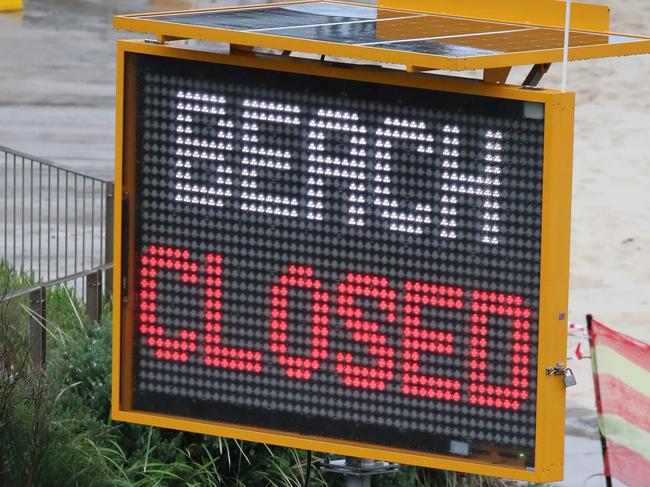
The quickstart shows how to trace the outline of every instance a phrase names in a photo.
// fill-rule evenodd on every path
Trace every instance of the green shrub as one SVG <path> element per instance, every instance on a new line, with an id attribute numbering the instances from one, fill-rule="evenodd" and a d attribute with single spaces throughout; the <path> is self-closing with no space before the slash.
<path id="1" fill-rule="evenodd" d="M 0 445 L 6 445 L 0 452 L 0 485 L 152 485 L 299 486 L 303 483 L 305 452 L 176 431 L 114 422 L 110 421 L 111 343 L 110 314 L 106 312 L 101 324 L 90 324 L 84 314 L 83 307 L 72 288 L 59 287 L 48 291 L 47 300 L 48 357 L 45 372 L 33 376 L 28 351 L 29 311 L 26 298 L 15 299 L 0 308 L 0 349 L 5 359 L 0 366 Z M 4 266 L 0 270 L 0 296 L 11 290 L 29 286 L 31 282 L 27 277 Z M 314 486 L 324 484 L 316 473 L 312 478 Z"/>

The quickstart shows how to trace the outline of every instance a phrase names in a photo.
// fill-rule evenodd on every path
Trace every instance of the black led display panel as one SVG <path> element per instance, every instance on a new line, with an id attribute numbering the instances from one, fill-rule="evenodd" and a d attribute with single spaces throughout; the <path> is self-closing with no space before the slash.
<path id="1" fill-rule="evenodd" d="M 136 194 L 129 198 L 135 209 L 135 286 L 132 409 L 302 434 L 470 458 L 497 454 L 502 462 L 530 468 L 534 462 L 544 133 L 543 104 L 141 55 L 137 62 Z"/>

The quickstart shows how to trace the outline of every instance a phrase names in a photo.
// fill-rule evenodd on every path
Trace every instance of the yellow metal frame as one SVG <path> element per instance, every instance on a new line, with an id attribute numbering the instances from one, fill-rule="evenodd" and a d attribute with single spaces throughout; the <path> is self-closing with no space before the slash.
<path id="1" fill-rule="evenodd" d="M 456 71 L 558 62 L 563 59 L 563 48 L 465 57 L 453 57 L 392 50 L 369 46 L 362 46 L 288 37 L 266 33 L 237 31 L 228 29 L 165 22 L 164 15 L 172 14 L 177 15 L 193 14 L 199 12 L 224 11 L 235 8 L 239 10 L 243 7 L 223 7 L 210 9 L 115 16 L 113 24 L 114 28 L 157 35 L 160 40 L 187 39 L 199 39 L 208 41 L 303 52 L 405 65 L 426 69 L 439 69 Z M 620 35 L 642 39 L 635 42 L 569 47 L 569 60 L 577 60 L 650 53 L 650 37 L 611 33 L 601 30 L 571 30 L 575 32 L 604 35 Z M 581 23 L 595 27 L 604 25 L 601 9 L 596 9 L 597 15 L 585 15 L 582 9 L 578 9 L 578 17 L 587 19 Z M 311 3 L 311 0 L 249 6 L 245 9 L 270 8 L 285 5 Z M 540 16 L 538 20 L 550 23 L 539 27 L 552 28 L 558 22 L 553 10 L 547 16 Z M 483 10 L 466 8 L 460 12 L 472 13 L 482 20 Z M 410 0 L 405 4 L 422 10 L 422 0 Z M 530 27 L 530 23 L 512 21 L 508 24 Z M 330 0 L 336 3 L 367 6 L 363 4 Z M 544 0 L 543 5 L 555 5 L 559 2 Z M 501 4 L 505 5 L 516 0 L 501 0 Z M 506 8 L 499 8 L 496 12 L 505 14 Z M 523 15 L 521 7 L 515 10 Z M 404 7 L 399 12 L 408 12 Z M 468 18 L 457 14 L 457 18 Z M 442 3 L 448 3 L 454 0 L 446 0 Z M 487 17 L 493 20 L 494 14 Z M 398 1 L 391 1 L 394 6 Z M 419 11 L 409 10 L 415 14 Z"/>
<path id="2" fill-rule="evenodd" d="M 142 41 L 118 41 L 117 65 L 116 170 L 114 273 L 112 418 L 118 420 L 279 445 L 437 468 L 541 482 L 559 480 L 563 477 L 565 390 L 563 382 L 558 376 L 545 376 L 545 368 L 566 360 L 570 220 L 574 94 L 547 90 L 528 90 L 513 86 L 482 83 L 476 80 L 384 70 L 380 71 L 362 67 L 348 68 L 329 66 L 311 60 L 243 53 L 227 55 L 146 43 Z M 131 382 L 131 336 L 133 296 L 126 300 L 122 297 L 123 262 L 122 247 L 122 222 L 125 217 L 130 227 L 134 225 L 135 164 L 134 139 L 135 102 L 133 90 L 136 57 L 141 54 L 359 81 L 543 103 L 545 108 L 544 178 L 540 294 L 540 312 L 537 399 L 535 471 L 471 460 L 321 437 L 309 436 L 267 429 L 234 425 L 132 410 L 129 393 Z M 124 215 L 120 195 L 129 191 L 129 215 Z M 128 259 L 128 280 L 133 280 L 133 259 Z M 131 253 L 134 249 L 133 232 L 129 231 L 127 243 Z"/>
<path id="3" fill-rule="evenodd" d="M 377 0 L 377 8 L 400 9 L 435 14 L 473 18 L 501 22 L 507 22 L 561 28 L 565 27 L 565 18 L 566 2 L 562 0 L 492 0 L 488 2 L 484 2 L 473 0 Z M 571 9 L 571 29 L 605 32 L 609 31 L 609 10 L 607 6 L 576 2 L 572 2 Z"/>
<path id="4" fill-rule="evenodd" d="M 23 0 L 0 0 L 0 12 L 7 11 L 11 11 L 22 10 L 24 6 L 23 4 Z"/>

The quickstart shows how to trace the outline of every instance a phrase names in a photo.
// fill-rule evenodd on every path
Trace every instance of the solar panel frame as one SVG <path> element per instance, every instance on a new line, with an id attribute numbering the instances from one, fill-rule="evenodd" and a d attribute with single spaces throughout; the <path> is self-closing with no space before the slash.
<path id="1" fill-rule="evenodd" d="M 382 8 L 395 8 L 432 13 L 439 13 L 450 14 L 459 17 L 465 17 L 504 22 L 515 22 L 525 24 L 564 28 L 565 24 L 566 4 L 565 0 L 493 0 L 489 2 L 478 2 L 474 0 L 377 0 L 377 7 Z M 590 3 L 585 3 L 572 0 L 571 5 L 571 17 L 570 22 L 573 29 L 603 32 L 609 30 L 610 10 L 608 6 Z"/>
<path id="2" fill-rule="evenodd" d="M 114 18 L 114 28 L 157 35 L 160 39 L 193 39 L 283 50 L 307 52 L 322 55 L 366 60 L 384 63 L 400 64 L 423 69 L 466 70 L 558 62 L 563 58 L 563 47 L 517 48 L 505 41 L 511 52 L 490 49 L 480 45 L 476 46 L 466 39 L 478 35 L 475 31 L 469 34 L 433 36 L 413 39 L 360 39 L 366 42 L 356 43 L 351 38 L 297 36 L 299 29 L 312 28 L 321 32 L 342 25 L 365 25 L 376 21 L 375 31 L 384 30 L 381 35 L 390 36 L 390 22 L 398 22 L 394 18 L 426 20 L 441 19 L 450 23 L 466 22 L 470 24 L 503 25 L 503 32 L 486 31 L 484 36 L 498 45 L 500 34 L 507 35 L 510 31 L 527 30 L 533 35 L 541 34 L 540 30 L 562 32 L 559 28 L 537 25 L 530 25 L 437 14 L 431 14 L 415 11 L 378 8 L 375 21 L 351 16 L 351 20 L 329 19 L 339 21 L 282 26 L 274 25 L 266 28 L 236 29 L 226 26 L 204 26 L 196 22 L 181 23 L 182 17 L 213 16 L 235 13 L 264 11 L 265 17 L 269 19 L 268 10 L 278 9 L 290 12 L 300 6 L 347 6 L 351 9 L 372 9 L 368 5 L 334 0 L 324 1 L 287 2 L 243 7 L 230 7 L 119 16 Z M 602 32 L 594 32 L 572 29 L 572 38 L 599 35 L 608 43 L 569 46 L 569 60 L 575 60 L 650 53 L 650 37 Z M 399 49 L 418 41 L 417 50 Z"/>

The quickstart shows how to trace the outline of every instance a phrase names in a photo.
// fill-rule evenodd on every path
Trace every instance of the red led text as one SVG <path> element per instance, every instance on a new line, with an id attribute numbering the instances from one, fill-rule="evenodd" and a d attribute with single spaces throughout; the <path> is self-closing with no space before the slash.
<path id="1" fill-rule="evenodd" d="M 368 274 L 349 273 L 335 286 L 336 296 L 330 296 L 312 267 L 289 264 L 281 274 L 270 280 L 269 336 L 271 353 L 286 377 L 297 380 L 309 380 L 328 357 L 328 338 L 331 317 L 341 318 L 353 342 L 364 346 L 373 363 L 361 362 L 353 353 L 339 352 L 335 356 L 336 370 L 346 387 L 383 391 L 396 376 L 396 371 L 401 371 L 400 389 L 402 394 L 435 400 L 457 402 L 463 400 L 475 405 L 517 410 L 528 397 L 530 342 L 530 310 L 524 306 L 521 296 L 480 290 L 469 290 L 435 283 L 406 280 L 403 284 L 403 302 L 397 303 L 397 291 L 386 277 Z M 202 349 L 201 360 L 205 365 L 249 373 L 261 373 L 263 351 L 226 346 L 223 342 L 222 317 L 222 255 L 208 254 L 199 261 L 192 260 L 187 250 L 150 245 L 140 259 L 137 322 L 138 329 L 159 360 L 187 362 L 190 356 Z M 461 392 L 461 380 L 443 375 L 424 374 L 420 369 L 421 357 L 426 354 L 453 355 L 458 344 L 453 333 L 426 326 L 421 317 L 425 308 L 468 310 L 469 348 L 469 381 L 467 398 Z M 158 275 L 163 270 L 174 272 L 181 283 L 204 286 L 205 299 L 202 331 L 182 329 L 177 333 L 167 332 L 157 317 Z M 490 318 L 506 319 L 512 325 L 511 370 L 506 386 L 491 383 L 487 376 L 488 364 L 488 331 Z M 301 355 L 288 353 L 288 311 L 292 288 L 311 293 L 309 347 Z M 383 325 L 401 327 L 401 360 L 396 364 L 398 354 L 380 330 L 380 324 L 364 318 L 364 302 L 376 302 L 384 318 Z"/>

